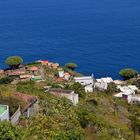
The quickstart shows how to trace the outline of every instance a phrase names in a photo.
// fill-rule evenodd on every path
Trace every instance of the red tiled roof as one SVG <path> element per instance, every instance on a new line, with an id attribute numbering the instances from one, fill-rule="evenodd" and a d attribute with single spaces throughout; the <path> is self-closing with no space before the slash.
<path id="1" fill-rule="evenodd" d="M 66 76 L 70 76 L 70 73 L 66 72 L 63 74 Z"/>
<path id="2" fill-rule="evenodd" d="M 15 76 L 18 75 L 25 74 L 25 71 L 17 70 L 13 70 L 15 71 L 8 71 L 8 75 L 13 76 L 11 75 Z"/>
<path id="3" fill-rule="evenodd" d="M 47 60 L 42 60 L 40 61 L 42 65 L 48 65 L 49 61 Z"/>
<path id="4" fill-rule="evenodd" d="M 65 81 L 65 79 L 63 78 L 57 78 L 56 81 L 59 82 Z"/>
<path id="5" fill-rule="evenodd" d="M 38 71 L 38 67 L 34 66 L 32 67 L 30 67 L 29 70 L 32 71 Z"/>

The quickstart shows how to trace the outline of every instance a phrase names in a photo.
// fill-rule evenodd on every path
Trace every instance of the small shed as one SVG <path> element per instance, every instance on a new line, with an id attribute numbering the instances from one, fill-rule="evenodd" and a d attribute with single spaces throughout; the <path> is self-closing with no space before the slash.
<path id="1" fill-rule="evenodd" d="M 13 93 L 12 95 L 16 98 L 22 102 L 21 107 L 21 112 L 23 113 L 28 117 L 29 117 L 34 114 L 38 112 L 38 98 L 35 96 L 25 94 L 17 92 L 18 93 Z"/>
<path id="2" fill-rule="evenodd" d="M 48 92 L 55 96 L 62 97 L 64 97 L 70 100 L 71 100 L 71 101 L 74 105 L 78 104 L 78 98 L 79 98 L 78 94 L 74 93 L 74 91 L 70 90 L 66 90 L 59 88 L 52 88 L 51 90 L 50 88 Z"/>

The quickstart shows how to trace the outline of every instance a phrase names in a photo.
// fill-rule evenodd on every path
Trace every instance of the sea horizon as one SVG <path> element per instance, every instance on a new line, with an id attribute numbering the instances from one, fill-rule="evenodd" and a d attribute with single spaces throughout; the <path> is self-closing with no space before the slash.
<path id="1" fill-rule="evenodd" d="M 140 1 L 136 0 L 132 1 L 130 0 L 126 1 L 116 0 L 115 1 L 107 0 L 100 2 L 97 0 L 79 0 L 75 1 L 73 0 L 69 1 L 63 0 L 58 1 L 56 0 L 33 0 L 25 0 L 24 2 L 20 0 L 16 0 L 12 1 L 9 0 L 5 1 L 0 1 L 0 68 L 6 68 L 5 59 L 9 56 L 14 55 L 18 55 L 23 58 L 25 63 L 36 61 L 37 59 L 47 60 L 60 63 L 62 65 L 69 62 L 73 62 L 78 64 L 77 71 L 86 75 L 94 74 L 96 78 L 109 76 L 115 79 L 120 79 L 118 72 L 124 68 L 132 68 L 140 71 L 139 55 L 140 49 Z"/>

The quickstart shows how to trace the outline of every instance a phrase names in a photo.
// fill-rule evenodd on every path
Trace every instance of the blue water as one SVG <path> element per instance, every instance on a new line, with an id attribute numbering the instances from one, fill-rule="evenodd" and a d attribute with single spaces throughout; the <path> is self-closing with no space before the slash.
<path id="1" fill-rule="evenodd" d="M 0 0 L 0 67 L 6 67 L 4 60 L 10 55 L 21 55 L 26 63 L 32 61 L 39 59 L 46 59 L 58 62 L 63 65 L 67 62 L 76 62 L 79 66 L 77 70 L 87 75 L 93 73 L 94 73 L 96 77 L 107 76 L 111 76 L 114 78 L 119 78 L 118 73 L 119 70 L 125 67 L 131 67 L 140 71 L 140 1 L 138 0 Z"/>

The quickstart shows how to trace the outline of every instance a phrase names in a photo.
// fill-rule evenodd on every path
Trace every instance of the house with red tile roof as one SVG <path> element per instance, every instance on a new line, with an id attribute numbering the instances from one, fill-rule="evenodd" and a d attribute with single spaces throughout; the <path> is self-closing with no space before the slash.
<path id="1" fill-rule="evenodd" d="M 48 66 L 49 61 L 47 60 L 42 60 L 40 61 L 42 65 L 47 66 Z"/>
<path id="2" fill-rule="evenodd" d="M 49 61 L 47 60 L 37 60 L 39 61 L 35 61 L 41 63 L 43 65 L 48 66 Z"/>
<path id="3" fill-rule="evenodd" d="M 34 66 L 30 67 L 29 66 L 28 70 L 34 72 L 34 71 L 38 71 L 40 69 L 38 67 Z"/>
<path id="4" fill-rule="evenodd" d="M 5 73 L 9 76 L 19 76 L 26 73 L 24 72 L 26 71 L 20 70 L 11 70 L 13 71 L 10 70 Z"/>
<path id="5" fill-rule="evenodd" d="M 65 80 L 68 80 L 66 81 L 70 80 L 71 75 L 69 74 L 71 73 L 65 72 L 64 75 Z"/>
<path id="6" fill-rule="evenodd" d="M 59 64 L 58 63 L 48 62 L 48 66 L 51 68 L 55 69 L 59 68 Z"/>

